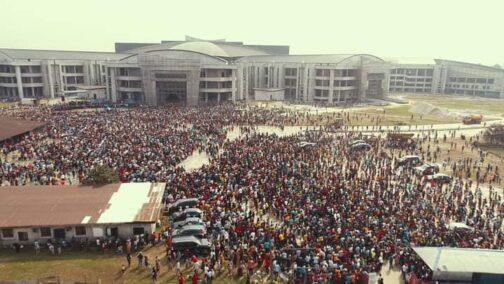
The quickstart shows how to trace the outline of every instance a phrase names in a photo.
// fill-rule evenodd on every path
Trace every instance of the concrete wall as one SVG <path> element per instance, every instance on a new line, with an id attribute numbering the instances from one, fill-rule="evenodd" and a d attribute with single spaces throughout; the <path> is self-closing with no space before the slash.
<path id="1" fill-rule="evenodd" d="M 284 90 L 282 89 L 269 89 L 271 90 L 263 89 L 256 89 L 255 91 L 254 89 L 255 95 L 255 100 L 258 101 L 283 101 L 284 99 Z"/>

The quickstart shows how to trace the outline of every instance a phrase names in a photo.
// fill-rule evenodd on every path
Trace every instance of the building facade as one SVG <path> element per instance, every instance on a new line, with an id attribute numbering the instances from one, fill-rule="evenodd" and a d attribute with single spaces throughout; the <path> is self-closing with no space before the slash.
<path id="1" fill-rule="evenodd" d="M 247 45 L 240 42 L 228 42 L 224 40 L 206 41 L 188 37 L 185 41 L 163 41 L 159 44 L 139 43 L 116 43 L 116 52 L 94 52 L 0 49 L 0 98 L 14 99 L 70 96 L 86 90 L 105 88 L 106 100 L 113 102 L 134 102 L 150 105 L 161 105 L 171 103 L 191 105 L 252 100 L 256 99 L 255 90 L 263 92 L 283 92 L 283 98 L 288 101 L 307 103 L 340 104 L 365 101 L 370 98 L 385 98 L 389 92 L 452 94 L 492 97 L 504 97 L 504 69 L 440 59 L 424 61 L 382 59 L 372 55 L 361 54 L 351 55 L 289 55 L 289 46 Z"/>
<path id="2" fill-rule="evenodd" d="M 11 186 L 2 187 L 0 191 L 0 212 L 3 217 L 0 221 L 0 245 L 4 246 L 16 243 L 23 244 L 28 244 L 38 240 L 44 242 L 48 240 L 78 240 L 83 239 L 92 240 L 100 238 L 130 238 L 136 235 L 150 234 L 155 231 L 163 207 L 162 200 L 165 188 L 165 183 L 129 183 L 125 184 L 110 184 L 98 188 L 91 186 L 26 186 L 22 188 Z"/>

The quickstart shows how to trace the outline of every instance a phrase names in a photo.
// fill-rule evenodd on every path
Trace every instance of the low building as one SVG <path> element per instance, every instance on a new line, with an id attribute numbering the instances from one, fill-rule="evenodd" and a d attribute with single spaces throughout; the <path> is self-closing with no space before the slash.
<path id="1" fill-rule="evenodd" d="M 99 187 L 85 186 L 36 186 L 14 187 L 0 187 L 0 245 L 7 245 L 17 243 L 24 244 L 33 242 L 37 240 L 43 241 L 48 239 L 69 240 L 73 238 L 77 239 L 116 238 L 126 238 L 155 231 L 162 205 L 162 198 L 165 187 L 165 183 L 127 183 L 125 184 L 112 184 Z"/>
<path id="2" fill-rule="evenodd" d="M 0 116 L 0 144 L 4 143 L 9 140 L 15 140 L 20 136 L 42 127 L 47 124 L 44 122 L 34 121 L 17 119 L 9 117 Z"/>
<path id="3" fill-rule="evenodd" d="M 413 247 L 414 251 L 433 272 L 433 280 L 438 282 L 455 283 L 479 283 L 483 284 L 500 283 L 504 283 L 504 251 L 500 250 L 462 248 L 442 247 Z"/>

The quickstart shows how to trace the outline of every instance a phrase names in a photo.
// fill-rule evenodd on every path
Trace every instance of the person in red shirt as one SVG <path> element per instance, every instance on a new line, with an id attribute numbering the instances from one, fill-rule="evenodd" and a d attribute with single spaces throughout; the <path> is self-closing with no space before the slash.
<path id="1" fill-rule="evenodd" d="M 179 273 L 178 279 L 178 283 L 181 284 L 183 284 L 185 280 L 182 273 Z"/>
<path id="2" fill-rule="evenodd" d="M 199 277 L 197 273 L 198 272 L 195 272 L 192 277 L 192 284 L 198 284 Z"/>

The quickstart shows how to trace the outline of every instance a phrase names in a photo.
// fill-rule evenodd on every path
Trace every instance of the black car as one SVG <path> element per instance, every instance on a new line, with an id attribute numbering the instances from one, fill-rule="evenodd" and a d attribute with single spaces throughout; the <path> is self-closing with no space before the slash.
<path id="1" fill-rule="evenodd" d="M 198 238 L 194 236 L 180 236 L 172 238 L 172 246 L 175 251 L 179 251 L 183 253 L 187 250 L 192 253 L 205 256 L 209 255 L 210 251 L 210 244 L 208 240 L 204 238 Z"/>
<path id="2" fill-rule="evenodd" d="M 439 172 L 439 165 L 432 163 L 426 163 L 426 164 L 414 168 L 415 174 L 420 175 L 431 175 L 435 174 Z"/>
<path id="3" fill-rule="evenodd" d="M 351 151 L 367 151 L 371 149 L 372 147 L 372 146 L 366 143 L 355 143 L 357 144 L 353 144 L 350 148 Z"/>
<path id="4" fill-rule="evenodd" d="M 181 212 L 177 212 L 173 213 L 172 217 L 172 221 L 174 222 L 178 222 L 183 221 L 189 218 L 193 218 L 195 217 L 201 219 L 203 218 L 203 211 L 197 208 L 188 208 Z"/>
<path id="5" fill-rule="evenodd" d="M 451 183 L 452 179 L 452 177 L 445 174 L 439 173 L 433 175 L 427 176 L 427 180 L 431 181 L 432 180 L 440 184 L 447 184 Z"/>
<path id="6" fill-rule="evenodd" d="M 396 166 L 415 166 L 421 163 L 421 160 L 419 156 L 413 155 L 407 155 L 409 156 L 404 156 L 396 160 Z"/>
<path id="7" fill-rule="evenodd" d="M 187 236 L 194 236 L 198 238 L 205 238 L 207 233 L 206 231 L 206 227 L 203 225 L 187 225 L 180 228 L 173 230 L 172 236 L 174 237 Z"/>
<path id="8" fill-rule="evenodd" d="M 185 199 L 180 199 L 176 201 L 172 204 L 167 207 L 168 214 L 171 214 L 175 212 L 179 211 L 183 209 L 190 208 L 194 208 L 198 205 L 199 201 L 199 199 L 197 198 L 189 198 Z"/>

